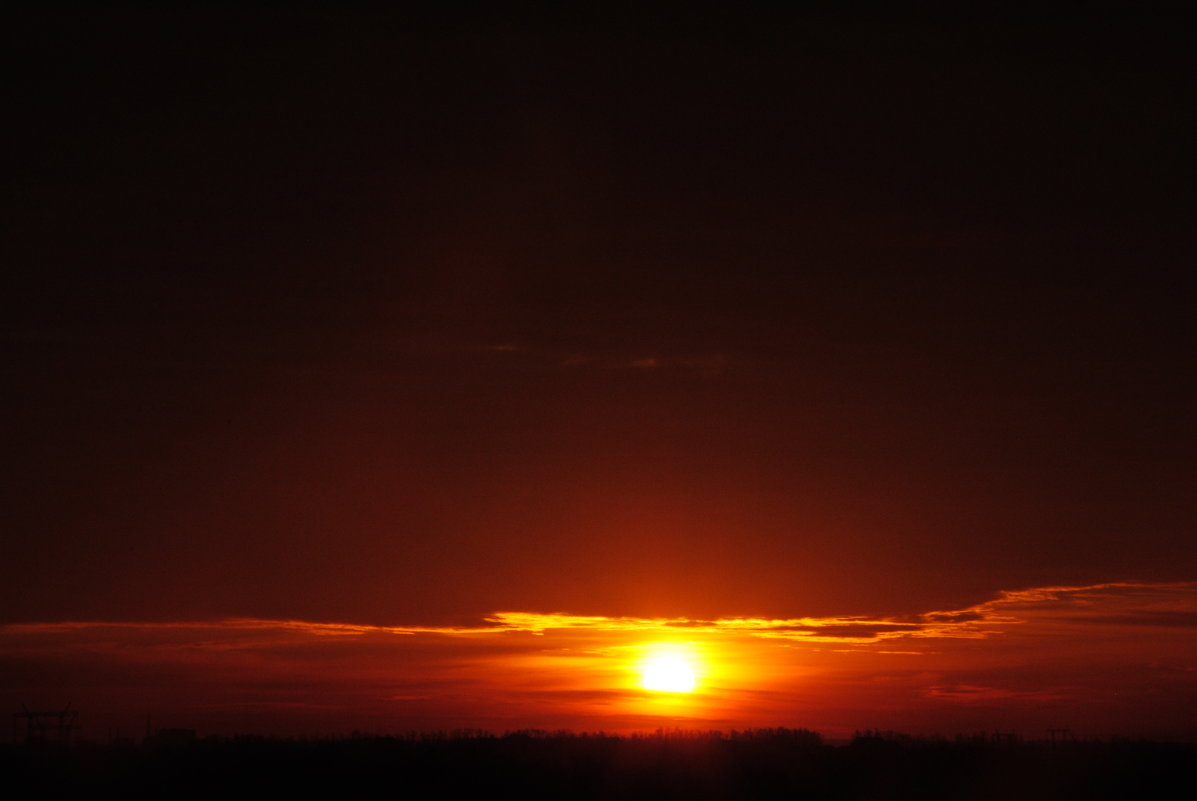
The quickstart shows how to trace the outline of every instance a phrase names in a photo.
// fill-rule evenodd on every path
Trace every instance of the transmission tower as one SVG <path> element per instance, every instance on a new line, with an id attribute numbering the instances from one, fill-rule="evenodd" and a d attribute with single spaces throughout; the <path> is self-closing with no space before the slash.
<path id="1" fill-rule="evenodd" d="M 69 702 L 62 710 L 50 712 L 31 711 L 23 703 L 21 712 L 14 713 L 14 718 L 22 718 L 26 721 L 25 745 L 30 746 L 42 744 L 69 745 L 72 732 L 78 725 L 78 710 L 71 710 Z"/>

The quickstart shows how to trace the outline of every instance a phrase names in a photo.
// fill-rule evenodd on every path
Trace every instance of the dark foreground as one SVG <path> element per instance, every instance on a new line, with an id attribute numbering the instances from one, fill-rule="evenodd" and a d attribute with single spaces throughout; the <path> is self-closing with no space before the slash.
<path id="1" fill-rule="evenodd" d="M 666 734 L 638 737 L 530 732 L 494 736 L 479 733 L 302 740 L 259 738 L 212 739 L 138 746 L 9 747 L 0 750 L 0 765 L 10 797 L 137 798 L 291 797 L 371 795 L 381 798 L 742 799 L 1143 799 L 1193 797 L 1196 745 L 1131 741 L 1042 743 L 996 742 L 986 738 L 923 740 L 890 735 L 860 735 L 847 745 L 829 746 L 813 731 L 781 729 L 731 733 Z"/>

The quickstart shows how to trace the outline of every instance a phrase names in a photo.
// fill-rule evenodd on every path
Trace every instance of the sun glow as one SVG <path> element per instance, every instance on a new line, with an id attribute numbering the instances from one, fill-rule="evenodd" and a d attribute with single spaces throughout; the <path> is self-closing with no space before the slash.
<path id="1" fill-rule="evenodd" d="M 689 693 L 694 691 L 697 685 L 697 674 L 693 655 L 686 649 L 676 648 L 656 649 L 645 656 L 640 665 L 641 685 L 644 689 L 656 692 L 681 693 Z"/>

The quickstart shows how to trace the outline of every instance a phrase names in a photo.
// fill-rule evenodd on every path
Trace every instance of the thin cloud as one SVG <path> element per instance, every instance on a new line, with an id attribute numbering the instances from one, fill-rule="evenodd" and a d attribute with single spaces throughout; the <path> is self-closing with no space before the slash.
<path id="1" fill-rule="evenodd" d="M 394 730 L 466 725 L 554 725 L 611 730 L 710 720 L 730 721 L 741 727 L 794 723 L 830 731 L 860 725 L 901 725 L 913 714 L 930 726 L 954 730 L 986 723 L 999 708 L 1041 728 L 1067 704 L 1089 716 L 1068 719 L 1111 728 L 1122 720 L 1148 731 L 1188 732 L 1185 711 L 1197 695 L 1192 619 L 1197 613 L 1197 582 L 1165 584 L 1125 583 L 1011 590 L 972 607 L 899 617 L 663 618 L 501 611 L 462 626 L 387 625 L 257 618 L 175 622 L 69 621 L 0 625 L 0 668 L 14 702 L 55 703 L 64 692 L 94 715 L 95 725 L 138 726 L 136 711 L 167 710 L 190 725 L 211 730 L 335 730 L 347 720 L 384 722 Z M 704 686 L 682 706 L 641 690 L 634 670 L 647 644 L 683 641 L 708 660 Z"/>
<path id="2" fill-rule="evenodd" d="M 927 698 L 967 703 L 1017 700 L 1030 700 L 1053 701 L 1067 698 L 1066 694 L 1054 691 L 1034 691 L 1016 690 L 1000 687 L 955 684 L 953 685 L 938 685 L 927 688 L 924 693 Z"/>
<path id="3" fill-rule="evenodd" d="M 1067 623 L 1191 628 L 1197 625 L 1197 582 L 1157 583 L 1124 582 L 1082 586 L 1042 587 L 1000 592 L 995 599 L 961 610 L 935 611 L 908 618 L 821 617 L 781 618 L 740 617 L 713 619 L 619 617 L 519 611 L 497 611 L 475 626 L 394 626 L 249 618 L 233 618 L 216 621 L 146 622 L 72 621 L 0 625 L 0 634 L 11 637 L 89 632 L 100 637 L 105 631 L 242 633 L 295 632 L 322 638 L 437 635 L 448 636 L 494 635 L 521 632 L 541 636 L 551 632 L 611 632 L 731 634 L 809 642 L 848 642 L 865 644 L 898 639 L 981 639 L 1003 634 L 1009 627 L 1033 621 Z"/>

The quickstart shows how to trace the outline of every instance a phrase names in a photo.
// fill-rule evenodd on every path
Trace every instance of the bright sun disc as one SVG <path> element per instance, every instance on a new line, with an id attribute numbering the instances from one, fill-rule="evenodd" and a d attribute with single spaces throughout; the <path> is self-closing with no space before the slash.
<path id="1" fill-rule="evenodd" d="M 673 656 L 663 656 L 650 659 L 643 664 L 642 683 L 643 688 L 651 691 L 685 693 L 692 692 L 696 686 L 695 670 L 685 659 Z"/>

